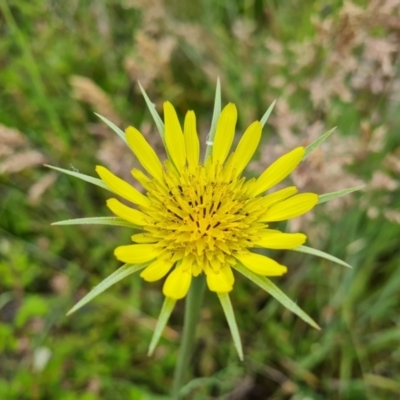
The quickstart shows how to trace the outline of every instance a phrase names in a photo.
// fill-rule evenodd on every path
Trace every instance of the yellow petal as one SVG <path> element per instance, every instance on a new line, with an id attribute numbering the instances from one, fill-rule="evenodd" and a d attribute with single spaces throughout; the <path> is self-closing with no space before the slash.
<path id="1" fill-rule="evenodd" d="M 163 289 L 163 294 L 167 297 L 177 300 L 185 297 L 190 287 L 192 277 L 191 273 L 180 266 L 178 266 L 169 274 L 164 284 Z"/>
<path id="2" fill-rule="evenodd" d="M 195 261 L 195 257 L 191 255 L 189 255 L 187 256 L 182 258 L 182 256 L 180 256 L 180 259 L 182 259 L 180 266 L 183 270 L 187 271 L 190 273 L 192 273 L 192 265 L 193 265 Z M 184 256 L 184 253 L 183 254 Z"/>
<path id="3" fill-rule="evenodd" d="M 132 176 L 147 190 L 148 190 L 149 184 L 151 181 L 151 179 L 141 170 L 134 168 L 131 171 Z"/>
<path id="4" fill-rule="evenodd" d="M 292 196 L 297 192 L 297 187 L 293 186 L 278 191 L 264 197 L 256 197 L 250 200 L 243 208 L 243 212 L 247 213 L 251 213 L 255 212 L 259 215 L 262 215 L 263 211 L 265 213 L 268 208 L 272 205 L 280 201 L 282 201 Z M 259 221 L 262 222 L 262 220 Z"/>
<path id="5" fill-rule="evenodd" d="M 149 144 L 141 133 L 135 128 L 130 126 L 126 130 L 126 137 L 129 145 L 131 149 L 145 170 L 151 175 L 158 180 L 162 182 L 163 172 L 163 168 L 161 162 L 153 149 Z"/>
<path id="6" fill-rule="evenodd" d="M 149 282 L 153 282 L 158 280 L 162 278 L 169 272 L 172 267 L 174 263 L 170 260 L 164 258 L 162 259 L 158 259 L 144 269 L 140 275 L 143 279 Z"/>
<path id="7" fill-rule="evenodd" d="M 186 152 L 188 163 L 195 166 L 199 163 L 199 140 L 196 128 L 196 119 L 194 111 L 188 111 L 185 118 L 184 125 L 184 135 Z"/>
<path id="8" fill-rule="evenodd" d="M 266 212 L 260 219 L 260 221 L 269 221 L 267 222 L 281 221 L 297 217 L 307 212 L 313 208 L 318 202 L 318 195 L 311 193 L 304 193 L 302 194 L 296 195 L 282 202 L 280 202 L 272 206 Z"/>
<path id="9" fill-rule="evenodd" d="M 295 186 L 292 186 L 288 187 L 270 194 L 264 197 L 262 201 L 261 200 L 262 207 L 269 207 L 274 204 L 281 201 L 285 200 L 290 197 L 294 195 L 298 192 L 298 190 Z"/>
<path id="10" fill-rule="evenodd" d="M 107 200 L 107 205 L 112 212 L 119 217 L 124 219 L 136 225 L 142 226 L 146 224 L 144 219 L 146 218 L 145 214 L 135 209 L 133 209 L 125 205 L 116 199 L 112 198 L 112 199 Z"/>
<path id="11" fill-rule="evenodd" d="M 156 258 L 162 251 L 151 244 L 134 244 L 130 245 L 120 246 L 115 249 L 114 254 L 118 260 L 131 264 L 139 264 L 144 263 Z"/>
<path id="12" fill-rule="evenodd" d="M 138 233 L 140 234 L 135 234 L 131 236 L 131 240 L 134 242 L 139 243 L 154 243 L 158 241 L 159 240 L 146 233 Z"/>
<path id="13" fill-rule="evenodd" d="M 262 255 L 250 252 L 245 254 L 239 255 L 235 255 L 235 258 L 239 260 L 242 264 L 253 272 L 260 275 L 269 276 L 280 276 L 287 272 L 287 268 L 279 264 L 272 259 Z"/>
<path id="14" fill-rule="evenodd" d="M 150 203 L 149 199 L 132 186 L 112 173 L 106 168 L 101 166 L 96 166 L 96 171 L 105 184 L 109 187 L 111 191 L 132 202 L 132 203 L 144 206 L 148 206 Z"/>
<path id="15" fill-rule="evenodd" d="M 229 103 L 222 111 L 219 118 L 216 130 L 213 147 L 213 161 L 219 161 L 220 164 L 223 164 L 228 154 L 232 144 L 234 137 L 235 133 L 235 129 L 237 118 L 237 111 L 236 107 L 233 103 Z"/>
<path id="16" fill-rule="evenodd" d="M 173 106 L 170 102 L 165 102 L 164 105 L 165 134 L 165 140 L 168 152 L 174 164 L 179 172 L 183 169 L 186 163 L 186 154 L 185 141 L 179 121 L 175 110 Z"/>
<path id="17" fill-rule="evenodd" d="M 262 238 L 254 244 L 258 246 L 270 249 L 292 249 L 301 245 L 305 243 L 307 236 L 301 233 L 283 233 L 277 230 L 265 230 L 262 234 Z"/>
<path id="18" fill-rule="evenodd" d="M 305 151 L 304 147 L 299 147 L 284 155 L 277 160 L 266 169 L 260 176 L 257 180 L 254 190 L 252 193 L 255 196 L 269 189 L 277 184 L 287 177 L 297 166 L 303 158 Z"/>
<path id="19" fill-rule="evenodd" d="M 232 286 L 233 286 L 235 279 L 234 280 L 234 275 L 232 269 L 229 265 L 227 265 L 221 268 L 221 272 L 223 273 L 228 283 Z"/>
<path id="20" fill-rule="evenodd" d="M 209 290 L 214 292 L 221 293 L 226 293 L 230 292 L 233 288 L 232 283 L 233 285 L 232 279 L 228 276 L 229 272 L 222 272 L 222 270 L 216 273 L 213 269 L 209 268 L 206 271 L 207 283 Z"/>
<path id="21" fill-rule="evenodd" d="M 253 156 L 261 138 L 262 126 L 259 121 L 255 121 L 247 128 L 240 141 L 237 147 L 233 156 L 234 172 L 234 177 L 237 177 L 244 169 Z"/>

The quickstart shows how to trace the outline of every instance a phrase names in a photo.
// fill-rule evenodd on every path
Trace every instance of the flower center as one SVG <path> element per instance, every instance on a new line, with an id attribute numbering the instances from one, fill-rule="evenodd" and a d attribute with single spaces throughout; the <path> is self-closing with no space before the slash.
<path id="1" fill-rule="evenodd" d="M 161 247 L 178 260 L 184 257 L 192 256 L 201 270 L 203 265 L 217 261 L 218 265 L 233 262 L 232 254 L 253 247 L 253 243 L 258 237 L 257 233 L 260 229 L 265 228 L 265 224 L 256 223 L 256 217 L 247 209 L 253 197 L 246 194 L 245 178 L 234 177 L 234 172 L 229 162 L 223 168 L 217 163 L 209 162 L 205 165 L 200 165 L 193 167 L 187 167 L 179 173 L 170 163 L 166 162 L 163 183 L 155 179 L 148 184 L 148 195 L 152 203 L 149 209 L 145 211 L 148 216 L 147 224 L 144 228 L 157 242 L 157 246 Z"/>

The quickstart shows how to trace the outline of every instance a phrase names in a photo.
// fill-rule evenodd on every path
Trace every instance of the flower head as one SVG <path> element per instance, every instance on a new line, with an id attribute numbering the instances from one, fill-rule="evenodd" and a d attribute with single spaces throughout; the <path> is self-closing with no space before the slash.
<path id="1" fill-rule="evenodd" d="M 272 228 L 269 224 L 297 217 L 311 210 L 318 202 L 318 196 L 313 193 L 297 194 L 297 187 L 291 186 L 271 193 L 267 192 L 284 179 L 295 169 L 305 155 L 305 149 L 299 146 L 274 162 L 256 179 L 246 180 L 242 173 L 255 151 L 261 138 L 262 124 L 258 121 L 253 122 L 243 134 L 235 150 L 230 153 L 234 137 L 237 118 L 236 106 L 230 103 L 221 111 L 212 143 L 208 142 L 211 150 L 204 163 L 200 162 L 200 147 L 196 127 L 196 119 L 193 111 L 187 112 L 182 129 L 172 103 L 164 103 L 165 143 L 168 159 L 162 162 L 141 133 L 133 127 L 126 128 L 126 139 L 129 146 L 145 170 L 132 169 L 132 175 L 144 188 L 145 195 L 104 167 L 98 166 L 96 170 L 101 179 L 110 190 L 133 205 L 128 206 L 115 198 L 108 199 L 107 206 L 115 215 L 132 224 L 141 231 L 131 237 L 133 244 L 116 247 L 115 254 L 117 259 L 129 264 L 148 264 L 141 274 L 142 279 L 150 282 L 159 280 L 167 276 L 163 288 L 164 296 L 173 299 L 180 299 L 186 296 L 193 277 L 205 273 L 208 287 L 212 292 L 227 293 L 233 289 L 234 281 L 232 267 L 238 264 L 261 276 L 281 276 L 288 270 L 272 259 L 257 252 L 256 248 L 277 249 L 293 249 L 305 243 L 306 237 L 303 233 L 284 233 Z"/>
<path id="2" fill-rule="evenodd" d="M 247 180 L 241 175 L 259 144 L 262 129 L 274 107 L 274 101 L 260 121 L 255 121 L 246 129 L 234 151 L 230 153 L 235 133 L 237 114 L 236 106 L 230 103 L 221 111 L 221 92 L 218 80 L 215 100 L 213 121 L 205 153 L 204 162 L 200 162 L 200 147 L 196 129 L 196 119 L 193 110 L 186 113 L 183 130 L 174 108 L 169 102 L 164 103 L 164 124 L 142 87 L 142 92 L 165 145 L 168 157 L 163 163 L 138 129 L 130 127 L 124 132 L 104 117 L 98 116 L 128 144 L 146 172 L 136 169 L 131 170 L 134 179 L 142 185 L 145 194 L 100 165 L 96 170 L 101 179 L 56 167 L 51 168 L 107 189 L 131 204 L 127 205 L 115 198 L 108 199 L 107 206 L 117 217 L 102 217 L 82 218 L 56 222 L 55 225 L 88 224 L 116 225 L 133 228 L 139 232 L 132 235 L 133 244 L 116 247 L 115 256 L 126 263 L 97 285 L 78 302 L 67 314 L 73 313 L 108 288 L 131 274 L 140 271 L 143 279 L 152 282 L 166 277 L 163 288 L 165 298 L 149 348 L 149 355 L 153 352 L 177 300 L 186 296 L 192 283 L 185 313 L 184 335 L 187 343 L 193 339 L 193 330 L 200 308 L 205 275 L 209 289 L 217 294 L 228 322 L 239 358 L 243 360 L 243 350 L 229 294 L 234 284 L 233 268 L 267 292 L 291 311 L 315 328 L 320 329 L 315 321 L 266 277 L 283 275 L 288 270 L 256 249 L 286 249 L 315 255 L 348 267 L 347 263 L 331 255 L 303 245 L 307 237 L 301 233 L 283 233 L 269 225 L 297 217 L 309 211 L 316 205 L 345 195 L 361 188 L 360 186 L 321 195 L 310 193 L 297 194 L 297 188 L 292 186 L 269 193 L 272 188 L 286 178 L 309 153 L 330 136 L 332 129 L 305 148 L 299 147 L 276 160 L 257 178 Z M 184 371 L 182 364 L 177 370 Z M 184 354 L 180 360 L 187 359 Z"/>

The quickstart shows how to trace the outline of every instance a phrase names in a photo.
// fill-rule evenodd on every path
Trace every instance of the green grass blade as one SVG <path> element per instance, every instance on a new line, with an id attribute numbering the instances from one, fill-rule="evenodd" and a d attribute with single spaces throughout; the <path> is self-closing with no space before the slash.
<path id="1" fill-rule="evenodd" d="M 263 127 L 266 123 L 268 121 L 269 117 L 273 110 L 276 102 L 276 100 L 273 101 L 273 102 L 267 110 L 261 119 L 261 121 L 260 121 Z"/>
<path id="2" fill-rule="evenodd" d="M 299 307 L 274 284 L 267 278 L 263 276 L 258 275 L 254 273 L 247 268 L 240 264 L 233 267 L 238 271 L 272 296 L 277 300 L 285 307 L 316 329 L 320 329 L 316 322 L 309 316 Z"/>
<path id="3" fill-rule="evenodd" d="M 310 153 L 328 138 L 336 129 L 336 127 L 334 127 L 308 146 L 306 147 L 305 152 L 303 159 L 305 159 L 308 155 Z"/>
<path id="4" fill-rule="evenodd" d="M 156 327 L 153 334 L 149 347 L 148 354 L 150 356 L 152 355 L 159 341 L 167 323 L 176 303 L 177 300 L 166 297 L 163 304 L 157 323 Z"/>
<path id="5" fill-rule="evenodd" d="M 0 0 L 0 10 L 2 14 L 2 25 L 5 23 L 10 31 L 14 46 L 19 46 L 21 50 L 23 63 L 20 63 L 20 68 L 25 68 L 29 79 L 30 85 L 36 95 L 35 101 L 43 110 L 46 114 L 53 133 L 61 137 L 65 144 L 69 144 L 70 140 L 69 132 L 65 129 L 58 115 L 54 102 L 46 93 L 46 87 L 44 82 L 47 80 L 47 76 L 43 77 L 40 72 L 39 63 L 31 49 L 35 49 L 31 38 L 23 33 L 18 24 L 24 25 L 19 17 L 17 21 L 12 14 L 16 12 L 7 0 Z"/>
<path id="6" fill-rule="evenodd" d="M 398 399 L 398 395 L 400 395 L 400 384 L 398 380 L 389 378 L 376 374 L 370 373 L 365 373 L 364 376 L 364 382 L 369 386 L 379 389 L 385 390 L 386 392 L 390 392 L 395 393 L 395 395 Z"/>
<path id="7" fill-rule="evenodd" d="M 230 329 L 234 344 L 240 360 L 243 361 L 243 351 L 240 336 L 232 306 L 229 295 L 226 293 L 217 293 Z"/>
<path id="8" fill-rule="evenodd" d="M 348 194 L 355 191 L 362 189 L 365 185 L 361 185 L 354 187 L 350 188 L 339 191 L 328 193 L 321 195 L 319 195 L 319 199 L 318 204 L 320 204 Z"/>
<path id="9" fill-rule="evenodd" d="M 100 115 L 101 114 L 93 113 L 98 117 L 110 127 L 126 144 L 127 142 L 127 141 L 125 133 L 112 122 L 110 121 L 106 118 Z"/>
<path id="10" fill-rule="evenodd" d="M 52 223 L 51 225 L 84 225 L 88 224 L 99 225 L 105 225 L 120 226 L 138 229 L 139 227 L 119 217 L 92 217 L 90 218 L 82 218 L 65 220 Z"/>
<path id="11" fill-rule="evenodd" d="M 48 165 L 43 165 L 51 169 L 76 177 L 80 179 L 98 186 L 107 190 L 110 190 L 105 184 L 103 181 L 97 178 L 94 178 L 90 176 L 82 174 L 77 172 L 64 169 Z"/>
<path id="12" fill-rule="evenodd" d="M 300 252 L 305 253 L 319 257 L 324 258 L 331 261 L 349 268 L 353 268 L 350 265 L 343 261 L 329 254 L 322 251 L 305 246 L 300 246 L 298 247 L 290 250 L 292 251 L 296 251 Z"/>
<path id="13" fill-rule="evenodd" d="M 92 300 L 97 296 L 116 283 L 128 276 L 146 267 L 148 263 L 137 265 L 125 264 L 109 276 L 96 286 L 85 296 L 70 310 L 68 311 L 67 316 L 73 313 L 88 303 Z"/>
<path id="14" fill-rule="evenodd" d="M 153 118 L 158 130 L 164 144 L 165 146 L 164 129 L 164 124 L 155 107 L 146 93 L 139 81 L 139 85 L 140 89 L 144 98 L 148 108 Z"/>

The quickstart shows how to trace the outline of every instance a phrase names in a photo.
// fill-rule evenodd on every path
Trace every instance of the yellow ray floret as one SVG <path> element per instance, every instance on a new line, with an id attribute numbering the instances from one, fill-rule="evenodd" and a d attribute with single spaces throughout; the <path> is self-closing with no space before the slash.
<path id="1" fill-rule="evenodd" d="M 132 176 L 143 186 L 143 188 L 147 190 L 148 186 L 151 182 L 152 180 L 142 171 L 136 168 L 133 168 L 131 171 Z"/>
<path id="2" fill-rule="evenodd" d="M 185 118 L 184 125 L 184 135 L 186 152 L 188 163 L 193 166 L 197 166 L 199 162 L 199 156 L 200 152 L 199 141 L 196 128 L 196 119 L 194 111 L 188 111 Z"/>
<path id="3" fill-rule="evenodd" d="M 152 244 L 135 244 L 131 245 L 120 246 L 115 249 L 114 253 L 117 259 L 126 263 L 135 264 L 139 264 L 147 262 L 152 260 L 156 258 L 161 252 L 161 250 Z"/>
<path id="4" fill-rule="evenodd" d="M 240 261 L 243 265 L 255 273 L 260 275 L 269 276 L 280 276 L 287 272 L 287 268 L 279 264 L 271 258 L 258 254 L 250 252 L 243 254 L 239 255 L 235 255 L 235 258 Z"/>
<path id="5" fill-rule="evenodd" d="M 163 294 L 167 297 L 178 300 L 185 297 L 189 289 L 191 283 L 192 277 L 192 273 L 181 266 L 178 266 L 169 274 L 164 284 L 163 289 Z"/>
<path id="6" fill-rule="evenodd" d="M 260 221 L 272 222 L 285 220 L 297 217 L 311 210 L 318 202 L 318 195 L 311 193 L 304 193 L 302 194 L 296 195 L 284 201 L 278 203 L 271 206 L 267 211 L 260 219 Z"/>
<path id="7" fill-rule="evenodd" d="M 157 155 L 153 149 L 148 143 L 142 134 L 138 130 L 133 127 L 128 127 L 126 130 L 126 137 L 129 145 L 135 155 L 145 170 L 151 175 L 155 178 L 160 181 L 162 180 L 163 170 L 162 165 Z"/>
<path id="8" fill-rule="evenodd" d="M 249 126 L 243 135 L 239 143 L 233 156 L 232 163 L 234 166 L 234 177 L 237 177 L 244 169 L 253 156 L 255 151 L 257 148 L 261 137 L 262 127 L 261 123 L 259 121 L 255 121 Z"/>
<path id="9" fill-rule="evenodd" d="M 156 281 L 162 278 L 169 272 L 172 267 L 174 263 L 174 262 L 169 259 L 161 258 L 155 261 L 148 266 L 144 270 L 140 275 L 143 279 L 147 281 L 152 282 Z"/>
<path id="10" fill-rule="evenodd" d="M 228 154 L 232 144 L 235 132 L 235 128 L 237 119 L 237 110 L 235 104 L 229 103 L 222 111 L 218 121 L 215 136 L 213 147 L 213 161 L 223 164 Z"/>
<path id="11" fill-rule="evenodd" d="M 186 153 L 185 142 L 181 126 L 178 119 L 176 112 L 174 108 L 170 102 L 165 102 L 164 105 L 165 133 L 165 140 L 168 152 L 174 164 L 179 172 L 183 169 L 186 163 Z"/>
<path id="12" fill-rule="evenodd" d="M 254 190 L 253 195 L 257 195 L 269 189 L 277 184 L 287 177 L 297 166 L 303 158 L 305 151 L 304 147 L 299 147 L 284 155 L 277 160 L 266 169 L 257 180 Z"/>
<path id="13" fill-rule="evenodd" d="M 277 230 L 271 230 L 265 230 L 261 235 L 261 239 L 255 242 L 255 245 L 261 247 L 271 249 L 292 249 L 297 247 L 305 243 L 306 239 L 306 235 L 299 233 L 283 233 Z"/>
<path id="14" fill-rule="evenodd" d="M 96 171 L 105 184 L 109 187 L 111 191 L 130 201 L 135 204 L 144 206 L 148 206 L 150 202 L 148 198 L 141 193 L 136 189 L 123 180 L 119 178 L 112 173 L 106 168 L 101 166 L 96 166 Z"/>
<path id="15" fill-rule="evenodd" d="M 280 202 L 289 198 L 296 194 L 298 190 L 295 186 L 291 186 L 286 188 L 285 188 L 265 196 L 262 201 L 262 206 L 266 208 L 271 206 L 276 203 Z"/>
<path id="16" fill-rule="evenodd" d="M 227 293 L 233 290 L 233 285 L 232 278 L 227 273 L 227 271 L 223 272 L 222 270 L 218 271 L 215 271 L 211 269 L 206 269 L 206 273 L 207 285 L 210 291 L 218 293 Z"/>
<path id="17" fill-rule="evenodd" d="M 221 267 L 221 271 L 224 275 L 226 281 L 233 287 L 233 285 L 235 280 L 232 269 L 228 264 Z"/>
<path id="18" fill-rule="evenodd" d="M 116 199 L 112 198 L 112 199 L 107 200 L 107 205 L 113 213 L 119 217 L 124 219 L 136 225 L 142 226 L 145 225 L 145 221 L 146 215 L 139 211 L 131 208 L 123 204 Z"/>
<path id="19" fill-rule="evenodd" d="M 156 243 L 158 240 L 150 235 L 146 233 L 139 233 L 131 236 L 131 240 L 136 243 L 143 243 L 141 244 L 150 243 Z"/>

